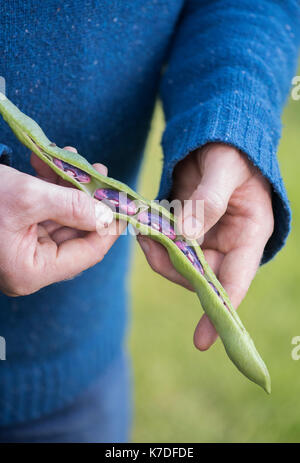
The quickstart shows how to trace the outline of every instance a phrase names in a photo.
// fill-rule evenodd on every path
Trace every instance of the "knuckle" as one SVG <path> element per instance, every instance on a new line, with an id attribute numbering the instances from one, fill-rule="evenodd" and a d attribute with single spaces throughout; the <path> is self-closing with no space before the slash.
<path id="1" fill-rule="evenodd" d="M 246 295 L 250 285 L 245 282 L 237 282 L 235 283 L 231 283 L 228 287 L 228 291 L 230 292 L 231 296 L 231 300 L 234 307 L 235 308 L 237 308 L 240 304 Z"/>
<path id="2" fill-rule="evenodd" d="M 272 235 L 274 231 L 274 217 L 272 213 L 270 216 L 271 217 L 266 218 L 264 229 L 265 227 L 265 230 L 267 239 L 269 239 Z"/>
<path id="3" fill-rule="evenodd" d="M 259 226 L 259 230 L 265 237 L 267 241 L 270 238 L 273 233 L 275 224 L 273 210 L 271 205 L 267 209 L 263 204 L 261 207 L 257 209 L 257 214 Z"/>
<path id="4" fill-rule="evenodd" d="M 76 219 L 80 219 L 84 216 L 87 216 L 89 213 L 89 204 L 88 197 L 82 192 L 76 189 L 72 190 L 69 198 L 70 203 L 69 205 L 69 209 L 72 216 L 76 221 Z"/>
<path id="5" fill-rule="evenodd" d="M 16 192 L 17 196 L 17 205 L 24 210 L 27 210 L 32 208 L 35 202 L 36 194 L 35 188 L 34 188 L 32 183 L 30 180 L 26 179 L 27 180 L 23 180 L 22 184 L 18 187 Z"/>
<path id="6" fill-rule="evenodd" d="M 271 207 L 268 214 L 266 214 L 265 221 L 265 228 L 269 239 L 273 233 L 274 229 L 275 222 L 274 217 L 273 211 L 272 207 Z"/>
<path id="7" fill-rule="evenodd" d="M 222 216 L 226 211 L 227 206 L 226 201 L 220 193 L 216 191 L 210 191 L 204 199 L 204 203 L 205 207 L 214 212 L 214 214 L 218 216 Z"/>

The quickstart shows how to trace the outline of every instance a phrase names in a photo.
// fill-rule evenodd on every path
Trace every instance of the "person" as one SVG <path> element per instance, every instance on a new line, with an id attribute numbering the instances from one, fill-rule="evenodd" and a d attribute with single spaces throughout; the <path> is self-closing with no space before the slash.
<path id="1" fill-rule="evenodd" d="M 24 112 L 36 120 L 57 145 L 78 150 L 103 173 L 126 182 L 134 188 L 157 93 L 159 87 L 166 117 L 166 129 L 163 137 L 164 161 L 159 198 L 204 200 L 204 225 L 183 210 L 179 223 L 205 234 L 203 247 L 207 258 L 236 307 L 244 297 L 259 265 L 271 259 L 283 245 L 290 229 L 290 211 L 276 156 L 280 132 L 280 116 L 296 69 L 300 32 L 300 8 L 297 1 L 199 0 L 67 1 L 46 0 L 42 2 L 16 0 L 3 3 L 0 20 L 1 76 L 5 79 L 7 96 Z M 125 344 L 127 321 L 127 280 L 130 258 L 128 238 L 108 235 L 104 237 L 97 233 L 107 218 L 107 212 L 82 192 L 69 188 L 33 155 L 29 166 L 29 153 L 14 137 L 7 125 L 1 120 L 0 249 L 0 334 L 6 341 L 6 360 L 0 362 L 0 441 L 5 442 L 121 442 L 130 439 L 131 403 L 130 375 Z M 163 248 L 141 235 L 139 241 L 152 268 L 173 281 L 186 286 L 186 282 L 173 268 Z M 194 343 L 201 350 L 206 350 L 218 336 L 209 320 L 204 315 L 195 330 Z"/>

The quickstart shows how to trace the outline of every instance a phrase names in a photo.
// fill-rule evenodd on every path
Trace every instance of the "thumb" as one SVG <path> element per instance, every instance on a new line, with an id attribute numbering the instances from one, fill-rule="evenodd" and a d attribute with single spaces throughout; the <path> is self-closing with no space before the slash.
<path id="1" fill-rule="evenodd" d="M 48 220 L 52 220 L 62 225 L 86 231 L 93 231 L 100 230 L 107 227 L 113 222 L 113 212 L 108 206 L 101 202 L 91 198 L 85 193 L 79 190 L 49 183 L 33 178 L 34 181 L 30 183 L 30 187 L 26 194 L 30 196 L 32 201 L 31 211 L 34 213 L 28 215 L 32 218 L 33 214 L 36 221 L 41 222 Z"/>
<path id="2" fill-rule="evenodd" d="M 236 155 L 236 150 L 230 147 L 217 146 L 210 149 L 205 155 L 205 159 L 202 166 L 202 176 L 200 182 L 188 200 L 184 201 L 184 207 L 178 219 L 178 227 L 181 233 L 191 239 L 198 239 L 204 235 L 208 230 L 212 228 L 225 213 L 231 196 L 235 189 L 239 187 L 245 180 L 245 170 L 239 168 Z"/>

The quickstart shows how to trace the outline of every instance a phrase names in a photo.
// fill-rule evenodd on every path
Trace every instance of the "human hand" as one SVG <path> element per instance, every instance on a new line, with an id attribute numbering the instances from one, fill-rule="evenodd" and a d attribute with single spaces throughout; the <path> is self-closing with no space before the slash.
<path id="1" fill-rule="evenodd" d="M 179 228 L 191 239 L 197 229 L 197 236 L 204 235 L 202 247 L 206 259 L 230 297 L 233 305 L 236 309 L 246 294 L 258 268 L 265 246 L 273 231 L 274 223 L 270 185 L 257 168 L 252 165 L 247 156 L 231 146 L 219 143 L 211 143 L 192 153 L 178 163 L 174 171 L 171 199 L 191 200 L 190 205 L 194 204 L 196 200 L 204 200 L 204 224 L 195 222 L 195 217 L 191 220 L 191 208 L 186 205 L 178 219 Z M 160 244 L 143 235 L 139 235 L 138 240 L 152 269 L 172 281 L 190 289 L 190 285 L 173 267 L 166 251 Z M 198 324 L 194 334 L 194 344 L 200 350 L 207 350 L 217 338 L 216 330 L 205 313 Z M 194 223 L 190 233 L 189 233 L 190 223 Z"/>
<path id="2" fill-rule="evenodd" d="M 68 182 L 60 182 L 57 175 L 33 154 L 31 163 L 36 170 L 39 178 L 33 177 L 6 166 L 0 166 L 1 179 L 0 190 L 0 290 L 9 296 L 18 296 L 31 294 L 43 287 L 55 282 L 70 278 L 101 261 L 106 253 L 125 228 L 125 224 L 113 221 L 112 211 L 105 205 L 90 198 L 87 194 L 73 188 L 66 188 Z M 107 168 L 96 163 L 95 168 L 103 174 L 107 175 Z M 106 234 L 102 231 L 107 227 Z"/>

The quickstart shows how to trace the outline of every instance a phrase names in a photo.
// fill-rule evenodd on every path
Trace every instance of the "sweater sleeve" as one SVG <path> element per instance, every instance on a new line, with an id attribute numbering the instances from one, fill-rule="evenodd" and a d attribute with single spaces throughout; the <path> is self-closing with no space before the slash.
<path id="1" fill-rule="evenodd" d="M 289 92 L 291 80 L 296 70 L 298 50 L 300 39 L 300 6 L 297 0 L 261 0 L 257 3 L 250 0 L 187 0 L 175 33 L 168 60 L 168 65 L 162 79 L 161 92 L 166 119 L 166 129 L 163 136 L 164 164 L 159 194 L 160 198 L 167 197 L 170 191 L 174 166 L 189 153 L 208 142 L 224 142 L 235 146 L 244 152 L 270 182 L 273 188 L 272 200 L 275 219 L 274 231 L 265 248 L 262 263 L 273 257 L 283 245 L 289 232 L 291 214 L 276 155 L 281 129 L 280 115 Z"/>
<path id="2" fill-rule="evenodd" d="M 7 146 L 0 143 L 0 164 L 10 166 L 11 164 L 11 156 L 12 152 L 10 148 Z"/>

